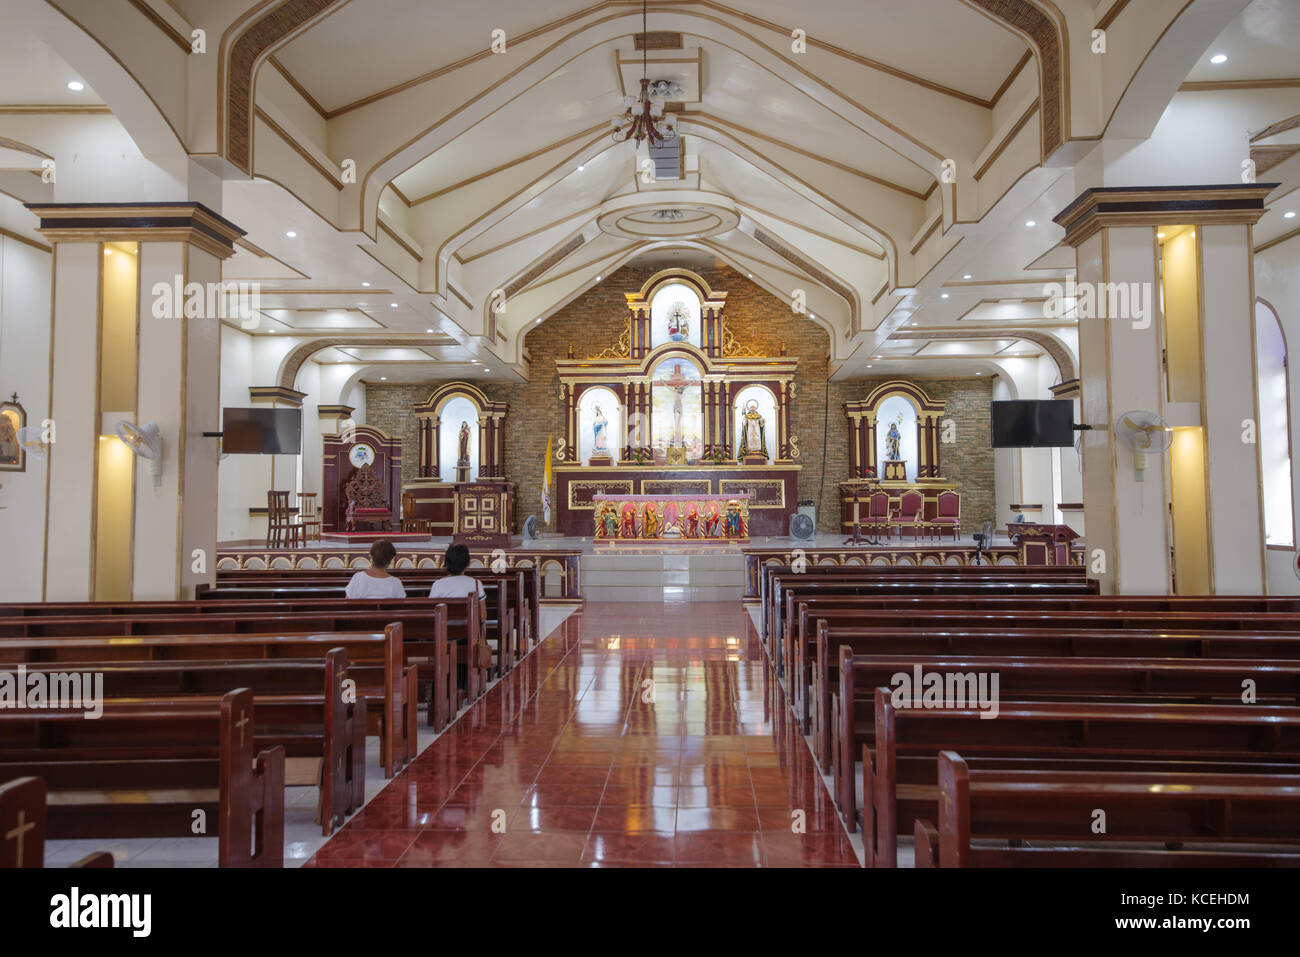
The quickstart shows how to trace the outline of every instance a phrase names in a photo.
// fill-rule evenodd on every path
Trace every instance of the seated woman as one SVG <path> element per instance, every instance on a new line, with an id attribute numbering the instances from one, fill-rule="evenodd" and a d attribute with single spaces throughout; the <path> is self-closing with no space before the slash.
<path id="1" fill-rule="evenodd" d="M 448 546 L 444 555 L 444 564 L 449 574 L 433 582 L 428 598 L 464 598 L 474 590 L 481 599 L 486 594 L 483 585 L 477 579 L 463 574 L 472 559 L 468 548 L 465 544 L 453 544 Z"/>
<path id="2" fill-rule="evenodd" d="M 369 551 L 372 566 L 354 574 L 347 585 L 345 596 L 350 599 L 373 599 L 406 598 L 406 592 L 401 580 L 390 574 L 387 569 L 397 555 L 393 543 L 385 538 L 373 543 Z"/>

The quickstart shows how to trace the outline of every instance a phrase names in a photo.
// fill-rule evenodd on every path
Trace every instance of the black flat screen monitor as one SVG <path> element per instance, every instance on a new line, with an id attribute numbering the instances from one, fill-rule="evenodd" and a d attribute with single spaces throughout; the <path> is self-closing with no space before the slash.
<path id="1" fill-rule="evenodd" d="M 1061 447 L 1072 447 L 1075 442 L 1072 400 L 1011 400 L 990 402 L 990 421 L 991 443 L 993 448 Z"/>
<path id="2" fill-rule="evenodd" d="M 232 454 L 299 454 L 301 450 L 301 409 L 249 408 L 224 408 L 223 413 L 223 430 L 222 451 Z"/>

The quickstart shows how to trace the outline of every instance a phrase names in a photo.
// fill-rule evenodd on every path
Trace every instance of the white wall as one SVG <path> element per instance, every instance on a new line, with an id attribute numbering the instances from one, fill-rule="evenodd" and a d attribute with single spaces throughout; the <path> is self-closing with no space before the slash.
<path id="1" fill-rule="evenodd" d="M 1300 386 L 1292 351 L 1300 347 L 1300 240 L 1292 239 L 1255 255 L 1255 294 L 1273 307 L 1281 324 L 1288 347 L 1288 389 L 1291 399 L 1290 436 L 1292 451 L 1300 449 L 1300 425 L 1297 421 L 1296 391 Z M 1269 594 L 1300 594 L 1300 579 L 1295 571 L 1296 549 L 1268 547 L 1266 553 L 1267 589 Z M 1300 502 L 1300 473 L 1293 459 L 1292 502 Z"/>
<path id="2" fill-rule="evenodd" d="M 26 411 L 29 426 L 39 427 L 48 414 L 52 255 L 0 234 L 0 388 L 6 401 L 15 391 Z M 30 601 L 42 599 L 42 569 L 44 561 L 45 458 L 28 453 L 25 472 L 0 471 L 0 563 L 0 601 Z M 1 197 L 0 221 L 17 233 L 21 218 L 30 216 L 7 197 Z"/>

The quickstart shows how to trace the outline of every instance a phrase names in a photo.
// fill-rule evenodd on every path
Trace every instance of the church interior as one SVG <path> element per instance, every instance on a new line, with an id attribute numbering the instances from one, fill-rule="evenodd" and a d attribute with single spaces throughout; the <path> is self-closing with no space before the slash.
<path id="1" fill-rule="evenodd" d="M 1292 0 L 522 0 L 0 0 L 0 867 L 134 869 L 429 867 L 1250 868 L 1300 866 L 1300 579 L 1289 342 L 1300 329 L 1300 6 Z"/>

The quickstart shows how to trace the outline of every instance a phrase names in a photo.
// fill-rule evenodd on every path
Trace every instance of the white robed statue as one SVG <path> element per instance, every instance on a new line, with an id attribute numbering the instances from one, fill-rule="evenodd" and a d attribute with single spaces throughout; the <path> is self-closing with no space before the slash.
<path id="1" fill-rule="evenodd" d="M 600 406 L 596 405 L 594 409 L 593 438 L 593 456 L 605 456 L 609 454 L 607 421 Z"/>
<path id="2" fill-rule="evenodd" d="M 758 411 L 758 404 L 756 400 L 750 399 L 741 415 L 740 430 L 740 443 L 738 457 L 743 460 L 750 454 L 761 454 L 765 460 L 768 456 L 765 438 L 765 419 Z"/>

